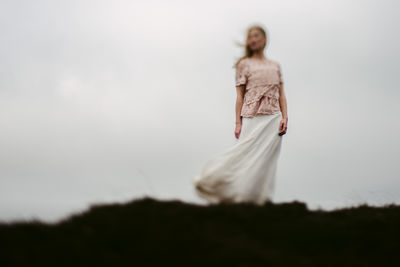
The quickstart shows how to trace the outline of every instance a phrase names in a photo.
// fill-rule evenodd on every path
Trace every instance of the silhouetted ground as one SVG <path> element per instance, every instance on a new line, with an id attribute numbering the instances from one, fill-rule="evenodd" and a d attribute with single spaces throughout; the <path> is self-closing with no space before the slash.
<path id="1" fill-rule="evenodd" d="M 257 206 L 249 203 L 239 204 L 223 204 L 207 206 L 186 203 L 178 200 L 162 201 L 147 197 L 123 204 L 117 203 L 113 204 L 93 205 L 86 211 L 74 214 L 54 224 L 37 221 L 5 223 L 0 224 L 0 266 L 189 266 L 363 266 L 400 266 L 400 206 L 394 204 L 383 207 L 371 207 L 365 204 L 357 207 L 330 211 L 309 211 L 305 203 L 297 202 L 276 204 L 268 203 L 263 206 Z"/>

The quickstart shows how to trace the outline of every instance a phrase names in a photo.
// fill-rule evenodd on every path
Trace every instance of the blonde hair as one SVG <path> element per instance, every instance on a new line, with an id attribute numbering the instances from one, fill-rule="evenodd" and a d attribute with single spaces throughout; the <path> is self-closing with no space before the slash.
<path id="1" fill-rule="evenodd" d="M 239 43 L 240 46 L 244 47 L 244 55 L 238 59 L 234 65 L 234 68 L 236 68 L 238 64 L 242 59 L 250 57 L 253 55 L 253 52 L 248 44 L 248 40 L 249 36 L 251 30 L 256 29 L 260 31 L 266 40 L 266 42 L 263 48 L 263 49 L 266 47 L 268 39 L 267 36 L 267 30 L 262 27 L 261 25 L 255 24 L 257 25 L 252 25 L 247 29 L 246 40 L 245 44 L 241 44 Z"/>

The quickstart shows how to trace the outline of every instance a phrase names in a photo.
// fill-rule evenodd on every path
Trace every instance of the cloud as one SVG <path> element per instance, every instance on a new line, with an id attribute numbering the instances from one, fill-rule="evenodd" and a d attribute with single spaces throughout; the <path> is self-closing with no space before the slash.
<path id="1" fill-rule="evenodd" d="M 397 2 L 391 1 L 330 1 L 228 1 L 192 3 L 179 1 L 72 1 L 4 1 L 0 4 L 2 40 L 0 44 L 0 148 L 0 202 L 6 203 L 0 209 L 6 218 L 19 214 L 40 214 L 47 218 L 61 215 L 56 206 L 46 205 L 49 196 L 67 210 L 95 200 L 124 199 L 148 193 L 163 198 L 176 197 L 197 202 L 189 179 L 198 172 L 205 161 L 233 144 L 234 107 L 235 97 L 233 62 L 243 53 L 234 41 L 243 41 L 246 27 L 253 23 L 260 23 L 266 26 L 270 35 L 266 56 L 278 61 L 282 67 L 288 101 L 289 127 L 281 153 L 277 192 L 277 202 L 297 198 L 316 206 L 332 207 L 350 203 L 355 193 L 375 204 L 381 201 L 367 192 L 375 190 L 396 196 L 398 170 L 396 161 L 400 145 L 395 141 L 400 132 L 400 125 L 395 115 L 399 113 L 398 104 L 397 63 L 399 59 L 398 19 L 395 13 Z"/>

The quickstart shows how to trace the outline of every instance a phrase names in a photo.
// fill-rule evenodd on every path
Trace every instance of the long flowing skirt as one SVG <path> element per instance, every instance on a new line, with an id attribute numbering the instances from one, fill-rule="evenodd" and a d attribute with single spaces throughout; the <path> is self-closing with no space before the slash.
<path id="1" fill-rule="evenodd" d="M 272 202 L 274 194 L 278 160 L 282 143 L 282 136 L 278 135 L 280 122 L 282 118 L 282 113 L 260 115 L 250 118 L 242 117 L 242 129 L 239 137 L 229 149 L 206 162 L 200 174 L 193 177 L 192 180 L 196 194 L 203 199 L 212 204 L 217 204 L 223 202 L 228 203 L 251 202 L 262 206 L 266 202 Z"/>

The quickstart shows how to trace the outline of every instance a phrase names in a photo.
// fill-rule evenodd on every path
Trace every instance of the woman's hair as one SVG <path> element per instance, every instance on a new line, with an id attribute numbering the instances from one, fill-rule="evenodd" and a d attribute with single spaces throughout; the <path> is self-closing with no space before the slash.
<path id="1" fill-rule="evenodd" d="M 240 44 L 238 45 L 244 47 L 244 55 L 237 60 L 234 66 L 234 68 L 236 68 L 238 63 L 243 59 L 249 57 L 250 57 L 253 55 L 253 51 L 251 49 L 248 44 L 248 40 L 249 36 L 251 30 L 256 29 L 258 29 L 262 34 L 266 40 L 266 45 L 265 43 L 264 49 L 266 46 L 268 41 L 267 34 L 267 30 L 263 27 L 260 25 L 256 25 L 258 24 L 248 27 L 247 31 L 245 44 Z"/>

